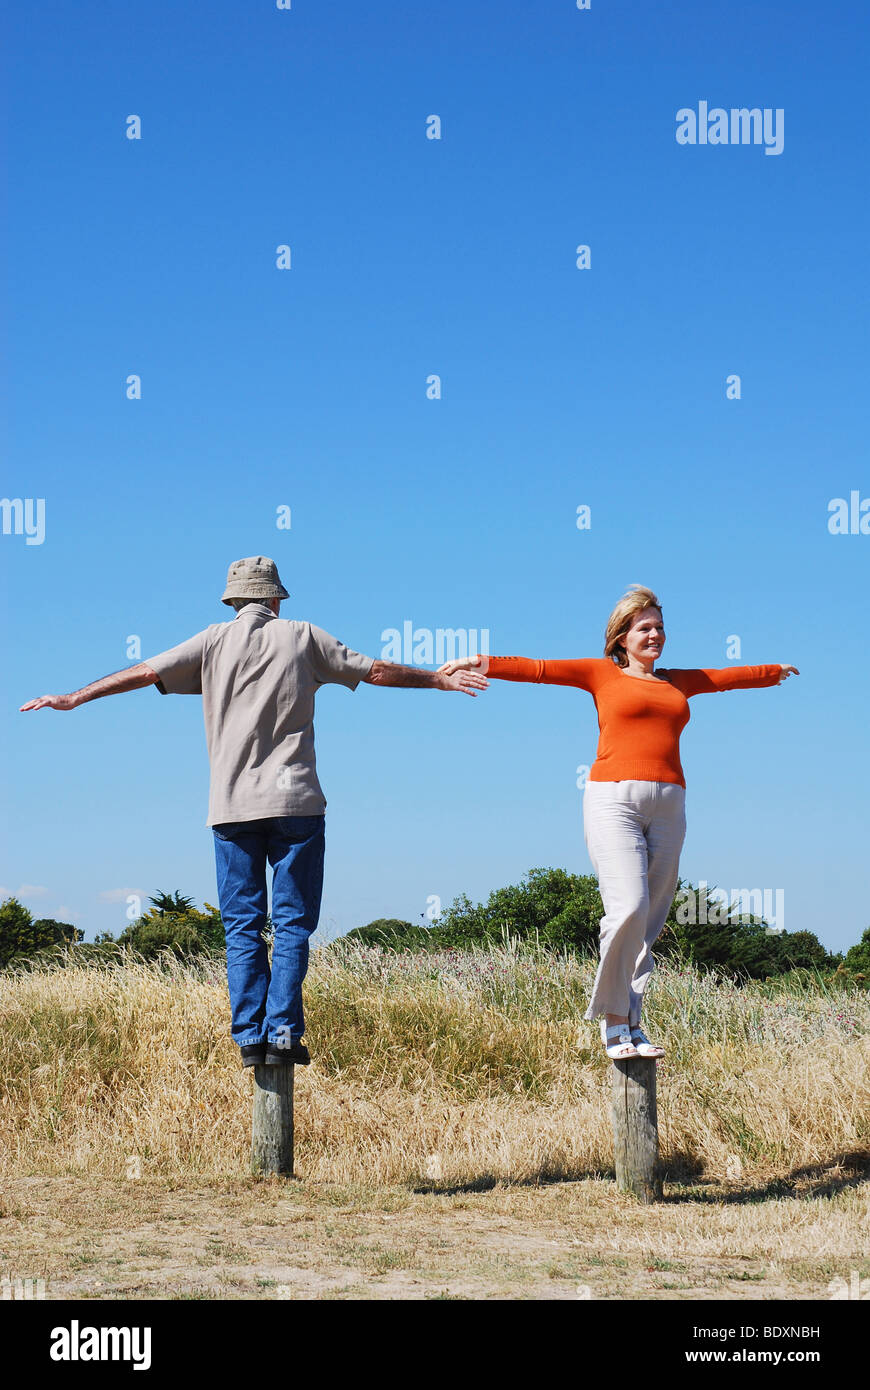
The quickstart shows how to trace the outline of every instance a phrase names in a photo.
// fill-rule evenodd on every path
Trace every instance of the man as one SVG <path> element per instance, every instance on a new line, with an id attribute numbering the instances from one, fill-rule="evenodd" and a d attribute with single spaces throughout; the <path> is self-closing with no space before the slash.
<path id="1" fill-rule="evenodd" d="M 22 712 L 47 707 L 64 711 L 103 696 L 155 684 L 160 693 L 201 694 L 211 774 L 207 825 L 213 828 L 220 908 L 226 936 L 233 1039 L 239 1045 L 244 1066 L 310 1062 L 303 1042 L 302 982 L 308 967 L 309 939 L 318 922 L 322 888 L 326 802 L 316 774 L 313 723 L 315 694 L 322 684 L 338 683 L 354 691 L 361 680 L 373 685 L 432 688 L 475 695 L 488 684 L 484 676 L 467 669 L 448 675 L 374 659 L 348 648 L 330 634 L 306 621 L 278 619 L 281 600 L 289 597 L 272 559 L 258 555 L 232 562 L 221 601 L 236 609 L 235 620 L 211 625 L 179 645 L 67 695 L 47 695 L 22 705 Z M 274 933 L 271 970 L 262 934 L 267 912 L 266 860 L 273 867 L 272 917 Z"/>

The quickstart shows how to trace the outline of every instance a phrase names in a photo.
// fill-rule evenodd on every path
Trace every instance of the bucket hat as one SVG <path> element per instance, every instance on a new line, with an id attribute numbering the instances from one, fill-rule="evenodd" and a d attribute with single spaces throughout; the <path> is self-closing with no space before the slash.
<path id="1" fill-rule="evenodd" d="M 275 563 L 272 559 L 262 556 L 253 556 L 231 562 L 228 570 L 226 587 L 221 602 L 229 604 L 233 598 L 269 599 L 274 597 L 288 598 L 289 594 L 281 583 Z"/>

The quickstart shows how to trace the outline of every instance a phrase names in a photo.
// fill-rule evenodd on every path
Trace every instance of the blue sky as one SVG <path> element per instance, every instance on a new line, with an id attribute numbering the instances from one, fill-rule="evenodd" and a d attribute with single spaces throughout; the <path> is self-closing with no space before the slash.
<path id="1" fill-rule="evenodd" d="M 26 699 L 78 687 L 128 664 L 127 637 L 137 634 L 144 658 L 232 615 L 219 601 L 231 559 L 271 554 L 291 595 L 281 614 L 309 619 L 374 657 L 388 628 L 487 628 L 492 653 L 558 657 L 600 655 L 607 614 L 630 582 L 646 583 L 661 596 L 668 635 L 664 666 L 729 666 L 726 638 L 741 637 L 740 663 L 793 662 L 802 673 L 781 687 L 696 698 L 682 742 L 689 828 L 680 871 L 720 886 L 783 889 L 786 924 L 844 950 L 870 922 L 866 869 L 867 683 L 865 592 L 870 536 L 829 534 L 830 499 L 870 496 L 866 443 L 866 8 L 858 3 L 612 4 L 441 3 L 227 3 L 20 7 L 5 19 L 4 497 L 46 499 L 43 543 L 2 533 L 2 754 L 6 771 L 0 887 L 92 933 L 123 928 L 125 894 L 168 889 L 216 903 L 201 700 L 141 690 L 65 712 L 18 713 Z M 418 920 L 431 896 L 479 898 L 541 864 L 589 873 L 575 768 L 594 759 L 598 723 L 584 692 L 495 682 L 480 700 L 434 692 L 328 688 L 317 697 L 318 770 L 329 802 L 323 925 L 330 935 L 385 915 Z M 675 113 L 699 105 L 783 109 L 785 147 L 678 145 Z M 576 269 L 577 245 L 591 246 L 591 269 Z M 126 139 L 128 115 L 141 117 L 142 139 Z M 737 373 L 742 398 L 726 400 L 726 378 Z M 291 270 L 275 268 L 281 244 L 291 246 Z M 442 399 L 426 398 L 429 375 L 441 377 Z M 578 505 L 591 507 L 591 529 L 576 528 Z M 441 117 L 441 140 L 425 138 L 430 115 Z M 141 400 L 125 397 L 132 373 L 141 376 Z M 279 506 L 291 507 L 291 529 L 275 527 Z"/>

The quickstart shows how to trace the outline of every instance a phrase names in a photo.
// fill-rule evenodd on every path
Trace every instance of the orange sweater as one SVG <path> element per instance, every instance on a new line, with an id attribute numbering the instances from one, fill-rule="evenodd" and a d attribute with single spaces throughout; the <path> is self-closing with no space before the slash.
<path id="1" fill-rule="evenodd" d="M 699 693 L 775 685 L 781 678 L 780 664 L 719 669 L 670 669 L 657 671 L 658 682 L 630 675 L 608 658 L 561 660 L 541 660 L 518 657 L 489 657 L 488 675 L 492 678 L 573 686 L 591 692 L 598 712 L 600 736 L 596 758 L 588 776 L 591 781 L 649 780 L 676 783 L 686 788 L 679 753 L 679 737 L 690 717 L 688 698 Z"/>

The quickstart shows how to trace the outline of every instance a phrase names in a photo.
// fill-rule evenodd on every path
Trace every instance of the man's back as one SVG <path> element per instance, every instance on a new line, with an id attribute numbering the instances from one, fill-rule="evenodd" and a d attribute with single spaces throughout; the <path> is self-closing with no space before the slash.
<path id="1" fill-rule="evenodd" d="M 157 688 L 161 693 L 202 694 L 205 729 L 211 769 L 208 825 L 278 816 L 323 814 L 326 802 L 316 774 L 313 719 L 316 691 L 325 683 L 340 683 L 353 690 L 370 671 L 374 660 L 348 648 L 329 633 L 305 621 L 279 619 L 264 601 L 246 604 L 231 622 L 213 624 L 178 646 L 145 661 L 159 677 Z"/>

